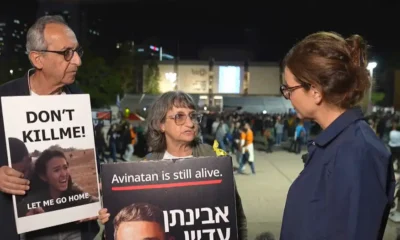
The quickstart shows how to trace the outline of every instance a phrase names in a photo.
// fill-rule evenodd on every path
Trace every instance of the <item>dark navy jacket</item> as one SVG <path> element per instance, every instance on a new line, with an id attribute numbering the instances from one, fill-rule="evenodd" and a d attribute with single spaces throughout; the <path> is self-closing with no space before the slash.
<path id="1" fill-rule="evenodd" d="M 308 142 L 308 157 L 303 170 L 289 189 L 284 213 L 280 240 L 373 240 L 382 239 L 386 225 L 389 212 L 394 196 L 395 181 L 392 162 L 390 153 L 383 143 L 364 120 L 360 109 L 356 108 L 348 110 L 339 117 L 313 141 Z"/>
<path id="2" fill-rule="evenodd" d="M 16 231 L 16 225 L 14 216 L 12 199 L 11 195 L 0 192 L 0 239 L 9 240 L 19 240 L 19 236 Z M 99 227 L 96 220 L 80 224 L 72 223 L 33 232 L 31 234 L 37 236 L 49 234 L 66 230 L 76 229 L 80 229 L 82 234 L 82 240 L 92 240 L 99 231 Z M 0 86 L 0 96 L 19 96 L 30 95 L 27 74 L 24 77 L 13 80 Z M 4 126 L 1 105 L 1 98 L 0 100 L 0 167 L 8 165 L 8 160 L 5 139 Z M 64 91 L 68 94 L 78 94 L 82 93 L 75 83 L 64 87 Z"/>

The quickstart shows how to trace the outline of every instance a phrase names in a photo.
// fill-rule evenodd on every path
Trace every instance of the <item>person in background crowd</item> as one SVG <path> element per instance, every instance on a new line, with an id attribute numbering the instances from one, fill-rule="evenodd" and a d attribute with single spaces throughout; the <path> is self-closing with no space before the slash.
<path id="1" fill-rule="evenodd" d="M 236 121 L 235 126 L 232 136 L 233 136 L 233 152 L 235 152 L 236 156 L 236 160 L 239 165 L 240 165 L 241 160 L 242 156 L 241 147 L 241 136 L 242 132 L 241 127 L 241 123 Z"/>
<path id="2" fill-rule="evenodd" d="M 218 126 L 219 128 L 220 123 L 220 119 L 218 116 L 212 124 L 212 128 L 211 126 L 212 129 L 211 134 L 214 135 L 216 134 L 217 130 Z"/>
<path id="3" fill-rule="evenodd" d="M 274 240 L 276 239 L 274 235 L 272 233 L 268 232 L 265 232 L 260 234 L 254 239 L 257 240 Z"/>
<path id="4" fill-rule="evenodd" d="M 301 152 L 302 146 L 305 142 L 306 135 L 306 131 L 303 125 L 303 121 L 301 120 L 300 120 L 297 125 L 295 130 L 294 143 L 295 141 L 294 147 L 294 151 L 296 154 L 300 154 Z"/>
<path id="5" fill-rule="evenodd" d="M 265 138 L 266 148 L 266 152 L 268 153 L 272 153 L 272 147 L 274 143 L 272 130 L 271 128 L 267 128 L 264 130 L 263 137 Z"/>
<path id="6" fill-rule="evenodd" d="M 376 133 L 376 130 L 374 121 L 371 119 L 370 120 L 369 118 L 368 123 L 372 130 Z"/>
<path id="7" fill-rule="evenodd" d="M 45 16 L 38 19 L 30 28 L 27 33 L 27 39 L 26 48 L 29 59 L 34 68 L 28 71 L 25 76 L 8 82 L 0 86 L 0 96 L 26 96 L 49 95 L 76 94 L 82 93 L 75 83 L 75 77 L 78 69 L 81 65 L 81 58 L 83 54 L 75 35 L 61 16 Z M 4 133 L 4 129 L 1 129 L 0 144 L 0 211 L 1 215 L 0 220 L 0 225 L 1 239 L 14 240 L 19 240 L 20 236 L 17 234 L 14 216 L 12 200 L 12 194 L 23 196 L 29 189 L 29 181 L 23 178 L 24 174 L 14 169 L 8 167 L 6 146 Z M 99 230 L 98 222 L 93 219 L 88 219 L 88 221 L 80 224 L 74 223 L 66 224 L 32 232 L 26 234 L 25 238 L 29 240 L 49 240 L 61 237 L 74 236 L 82 240 L 91 240 L 95 237 Z"/>
<path id="8" fill-rule="evenodd" d="M 399 172 L 400 172 L 400 128 L 397 123 L 393 123 L 392 126 L 392 130 L 390 131 L 389 138 L 389 142 L 388 144 L 390 148 L 391 154 L 392 152 L 393 162 L 397 159 L 396 164 L 397 162 L 397 167 L 396 171 Z"/>
<path id="9" fill-rule="evenodd" d="M 312 125 L 311 121 L 306 119 L 306 120 L 303 121 L 303 126 L 305 131 L 305 135 L 303 141 L 303 143 L 308 143 L 306 142 L 310 140 L 311 129 Z"/>
<path id="10" fill-rule="evenodd" d="M 284 124 L 283 126 L 282 121 L 280 117 L 275 124 L 276 134 L 276 145 L 279 146 L 281 145 L 283 136 Z"/>
<path id="11" fill-rule="evenodd" d="M 144 133 L 144 127 L 139 124 L 134 130 L 136 134 L 137 137 L 135 138 L 137 139 L 135 147 L 135 152 L 134 150 L 135 155 L 141 158 L 142 158 L 147 154 L 149 149 L 147 144 L 146 141 Z"/>
<path id="12" fill-rule="evenodd" d="M 376 131 L 376 132 L 379 137 L 379 138 L 383 139 L 385 135 L 387 126 L 387 123 L 389 119 L 389 114 L 387 113 L 383 116 L 384 117 L 380 119 L 377 124 Z"/>
<path id="13" fill-rule="evenodd" d="M 393 202 L 395 182 L 390 152 L 365 121 L 359 103 L 371 85 L 367 68 L 366 43 L 358 34 L 346 39 L 335 33 L 319 32 L 308 36 L 295 45 L 286 56 L 284 63 L 284 76 L 286 83 L 281 86 L 282 95 L 291 101 L 300 119 L 311 119 L 320 125 L 323 130 L 308 146 L 308 157 L 304 169 L 289 189 L 283 219 L 280 240 L 304 240 L 308 239 L 347 240 L 382 239 L 384 234 L 389 212 Z"/>
<path id="14" fill-rule="evenodd" d="M 105 154 L 105 150 L 107 145 L 105 139 L 103 132 L 104 126 L 103 122 L 101 121 L 95 126 L 94 130 L 95 144 L 96 152 L 97 166 L 99 174 L 101 171 L 101 167 L 100 162 L 104 162 L 106 161 Z"/>
<path id="15" fill-rule="evenodd" d="M 234 147 L 233 133 L 235 129 L 235 123 L 232 118 L 233 117 L 229 117 L 230 120 L 228 125 L 229 127 L 226 137 L 228 151 L 226 152 L 230 153 L 234 153 L 235 150 Z"/>
<path id="16" fill-rule="evenodd" d="M 292 128 L 295 130 L 293 132 L 291 131 L 293 135 L 291 135 L 293 136 L 288 139 L 290 139 L 290 143 L 289 152 L 293 152 L 296 153 L 296 146 L 297 148 L 296 139 L 296 128 Z M 297 119 L 296 119 L 296 122 L 300 121 Z M 293 127 L 295 124 L 295 123 L 293 123 Z"/>
<path id="17" fill-rule="evenodd" d="M 124 154 L 121 158 L 125 161 L 130 161 L 134 152 L 134 147 L 136 143 L 136 139 L 137 137 L 135 132 L 134 131 L 132 124 L 128 123 L 126 125 L 125 123 L 125 128 L 123 138 L 124 138 L 123 140 L 126 147 Z"/>
<path id="18" fill-rule="evenodd" d="M 196 136 L 197 130 L 201 121 L 201 116 L 197 111 L 197 105 L 189 94 L 179 91 L 173 91 L 165 93 L 158 97 L 152 105 L 148 112 L 147 123 L 147 130 L 148 144 L 154 151 L 147 155 L 145 159 L 155 161 L 155 160 L 184 158 L 208 156 L 217 156 L 216 151 L 209 145 L 200 143 Z M 236 200 L 237 218 L 239 237 L 240 240 L 247 240 L 247 223 L 239 194 L 236 187 L 236 191 L 235 196 Z M 110 216 L 107 212 L 107 208 L 99 211 L 99 218 L 103 224 L 108 221 Z"/>
<path id="19" fill-rule="evenodd" d="M 255 159 L 254 148 L 254 135 L 249 123 L 247 121 L 244 126 L 241 135 L 241 147 L 242 157 L 238 171 L 238 173 L 243 173 L 243 168 L 245 163 L 249 164 L 251 168 L 252 174 L 256 174 L 255 169 L 254 163 Z"/>
<path id="20" fill-rule="evenodd" d="M 215 138 L 218 142 L 219 145 L 222 150 L 227 151 L 228 151 L 228 149 L 226 145 L 227 140 L 226 139 L 228 131 L 229 131 L 228 126 L 225 122 L 224 119 L 220 119 L 219 124 L 216 130 Z"/>
<path id="21" fill-rule="evenodd" d="M 110 156 L 113 160 L 113 162 L 117 162 L 117 142 L 119 139 L 119 135 L 118 131 L 117 126 L 116 124 L 113 124 L 109 130 L 107 134 L 109 146 Z"/>

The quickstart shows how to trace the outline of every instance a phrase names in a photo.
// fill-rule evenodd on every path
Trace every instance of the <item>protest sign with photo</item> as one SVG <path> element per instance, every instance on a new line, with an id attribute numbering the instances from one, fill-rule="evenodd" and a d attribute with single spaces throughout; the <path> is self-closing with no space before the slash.
<path id="1" fill-rule="evenodd" d="M 77 95 L 39 96 L 32 97 L 28 96 L 2 97 L 2 109 L 9 166 L 23 173 L 25 178 L 30 180 L 30 189 L 22 196 L 13 196 L 14 208 L 17 229 L 17 233 L 23 233 L 80 220 L 96 216 L 101 206 L 99 199 L 99 189 L 90 98 L 86 93 Z"/>
<path id="2" fill-rule="evenodd" d="M 232 162 L 230 155 L 222 157 L 209 157 L 153 161 L 145 161 L 125 163 L 108 164 L 102 165 L 102 177 L 103 204 L 111 216 L 106 225 L 106 232 L 107 240 L 126 240 L 133 234 L 139 239 L 180 240 L 210 239 L 233 240 L 238 240 L 235 198 L 235 189 L 233 177 Z"/>

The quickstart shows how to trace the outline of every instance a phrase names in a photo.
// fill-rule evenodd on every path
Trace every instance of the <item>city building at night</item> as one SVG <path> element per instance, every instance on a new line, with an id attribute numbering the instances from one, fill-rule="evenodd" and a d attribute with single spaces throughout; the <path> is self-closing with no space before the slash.
<path id="1" fill-rule="evenodd" d="M 25 55 L 26 51 L 25 49 L 26 37 L 26 33 L 28 29 L 28 25 L 26 21 L 17 17 L 11 18 L 8 17 L 4 19 L 0 19 L 0 57 L 7 58 L 14 55 Z"/>
<path id="2" fill-rule="evenodd" d="M 215 62 L 211 64 L 209 61 L 160 61 L 158 64 L 160 76 L 159 89 L 161 93 L 174 90 L 181 90 L 192 95 L 200 108 L 206 110 L 211 106 L 221 110 L 236 109 L 242 106 L 244 111 L 253 112 L 286 112 L 292 108 L 290 102 L 282 97 L 279 89 L 282 82 L 282 76 L 280 67 L 278 63 L 268 62 L 250 62 L 247 64 L 244 62 Z M 121 103 L 121 105 L 132 110 L 137 109 L 147 109 L 156 96 L 148 95 L 144 97 L 140 94 L 127 94 Z M 143 73 L 145 74 L 148 67 L 144 65 Z"/>
<path id="3" fill-rule="evenodd" d="M 135 52 L 134 55 L 143 60 L 148 60 L 155 59 L 160 61 L 167 60 L 173 60 L 174 56 L 166 52 L 165 53 L 165 49 L 161 46 L 159 46 L 144 44 L 136 45 L 134 41 L 131 41 L 130 44 L 131 49 Z M 122 49 L 124 43 L 120 42 L 116 43 L 116 49 Z"/>

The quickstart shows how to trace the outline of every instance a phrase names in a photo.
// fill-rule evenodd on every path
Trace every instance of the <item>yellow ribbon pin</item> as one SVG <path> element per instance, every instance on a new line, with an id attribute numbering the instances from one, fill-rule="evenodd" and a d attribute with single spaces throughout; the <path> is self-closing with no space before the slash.
<path id="1" fill-rule="evenodd" d="M 223 150 L 217 147 L 219 147 L 218 141 L 214 140 L 213 146 L 213 150 L 215 151 L 217 156 L 224 156 L 228 155 L 227 152 L 226 152 Z"/>

